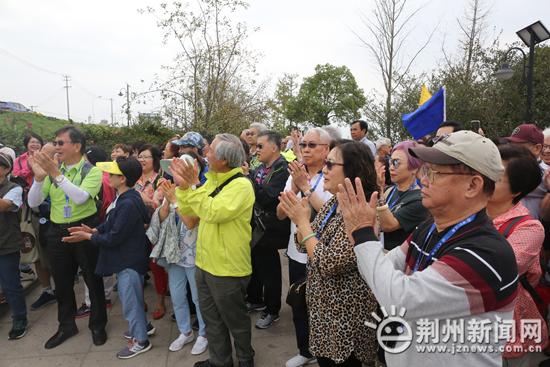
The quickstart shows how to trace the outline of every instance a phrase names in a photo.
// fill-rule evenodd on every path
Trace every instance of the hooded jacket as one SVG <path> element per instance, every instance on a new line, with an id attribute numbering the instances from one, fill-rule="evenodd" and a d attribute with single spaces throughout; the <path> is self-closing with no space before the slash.
<path id="1" fill-rule="evenodd" d="M 92 234 L 91 242 L 99 247 L 99 254 L 95 272 L 99 275 L 109 275 L 130 268 L 144 275 L 148 269 L 148 262 L 149 248 L 144 226 L 150 222 L 149 213 L 139 193 L 135 189 L 130 189 L 117 197 L 115 207 L 107 215 L 104 223 L 97 227 L 97 233 Z"/>

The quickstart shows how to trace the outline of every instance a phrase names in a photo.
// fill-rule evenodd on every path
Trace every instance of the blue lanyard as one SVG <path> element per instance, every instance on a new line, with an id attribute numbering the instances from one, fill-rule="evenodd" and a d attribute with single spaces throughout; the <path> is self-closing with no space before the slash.
<path id="1" fill-rule="evenodd" d="M 311 190 L 311 192 L 314 192 L 315 191 L 317 187 L 320 182 L 320 181 L 323 177 L 323 172 L 321 171 L 316 181 Z"/>
<path id="2" fill-rule="evenodd" d="M 316 236 L 318 240 L 321 236 L 321 233 L 324 229 L 326 225 L 336 210 L 338 205 L 338 202 L 335 202 L 323 220 L 318 228 Z"/>
<path id="3" fill-rule="evenodd" d="M 394 186 L 388 197 L 388 198 L 386 201 L 388 204 L 389 209 L 392 210 L 399 200 L 401 198 L 397 196 L 393 203 L 391 200 L 394 194 L 397 190 L 397 186 Z M 413 189 L 416 185 L 416 181 L 414 181 L 411 185 L 406 191 L 409 191 Z"/>
<path id="4" fill-rule="evenodd" d="M 447 242 L 459 229 L 475 220 L 477 214 L 474 214 L 457 224 L 442 237 L 436 244 L 430 252 L 426 260 L 426 264 L 429 264 L 433 257 L 445 242 Z M 427 247 L 428 241 L 432 234 L 435 229 L 435 223 L 433 223 L 428 232 L 424 241 L 423 249 Z M 422 257 L 422 251 L 420 251 L 418 255 L 413 269 L 413 273 L 418 271 Z"/>

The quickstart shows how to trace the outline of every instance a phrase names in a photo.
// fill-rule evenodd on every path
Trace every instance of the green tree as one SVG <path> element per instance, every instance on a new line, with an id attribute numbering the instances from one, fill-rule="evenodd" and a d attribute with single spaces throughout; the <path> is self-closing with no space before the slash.
<path id="1" fill-rule="evenodd" d="M 345 66 L 338 67 L 328 64 L 316 66 L 314 75 L 304 79 L 295 101 L 295 105 L 291 108 L 292 114 L 291 119 L 300 122 L 308 122 L 314 125 L 319 126 L 327 125 L 333 122 L 340 123 L 348 123 L 353 120 L 360 117 L 360 109 L 365 105 L 366 101 L 363 90 L 359 88 L 353 75 L 349 69 Z"/>
<path id="2" fill-rule="evenodd" d="M 270 119 L 275 130 L 287 133 L 289 131 L 290 127 L 297 124 L 296 117 L 296 99 L 299 89 L 298 75 L 294 74 L 285 74 L 278 80 L 273 98 L 269 100 L 267 104 L 270 112 Z"/>

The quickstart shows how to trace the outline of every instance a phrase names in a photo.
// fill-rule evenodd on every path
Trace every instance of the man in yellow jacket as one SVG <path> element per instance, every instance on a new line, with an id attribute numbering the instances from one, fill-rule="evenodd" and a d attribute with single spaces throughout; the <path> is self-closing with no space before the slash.
<path id="1" fill-rule="evenodd" d="M 174 159 L 170 167 L 177 185 L 176 195 L 178 200 L 178 209 L 181 214 L 195 216 L 200 219 L 196 253 L 196 280 L 202 314 L 205 321 L 210 359 L 195 363 L 194 367 L 224 367 L 233 366 L 230 333 L 234 338 L 239 367 L 253 367 L 254 352 L 251 345 L 251 324 L 245 302 L 246 290 L 252 270 L 251 265 L 251 218 L 255 198 L 252 184 L 243 174 L 241 167 L 245 160 L 245 154 L 240 141 L 236 136 L 229 134 L 218 134 L 212 143 L 208 154 L 209 170 L 205 184 L 199 187 L 198 169 L 197 165 L 191 165 L 184 160 Z"/>

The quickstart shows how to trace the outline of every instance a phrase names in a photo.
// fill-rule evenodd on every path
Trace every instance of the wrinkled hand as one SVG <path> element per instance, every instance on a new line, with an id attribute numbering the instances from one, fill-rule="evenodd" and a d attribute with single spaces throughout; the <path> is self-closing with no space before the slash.
<path id="1" fill-rule="evenodd" d="M 299 190 L 303 192 L 307 191 L 310 187 L 309 181 L 310 179 L 309 175 L 306 170 L 305 166 L 298 162 L 294 161 L 289 163 L 288 167 L 288 171 L 292 178 L 293 183 Z"/>
<path id="2" fill-rule="evenodd" d="M 299 144 L 302 137 L 302 133 L 298 130 L 293 130 L 291 133 L 291 138 L 293 142 L 294 146 L 298 147 Z"/>
<path id="3" fill-rule="evenodd" d="M 90 227 L 84 224 L 81 224 L 81 226 L 73 227 L 68 228 L 69 233 L 76 232 L 81 232 L 92 233 L 90 234 L 97 232 L 97 230 Z"/>
<path id="4" fill-rule="evenodd" d="M 338 205 L 344 220 L 346 232 L 352 244 L 354 242 L 352 234 L 355 230 L 366 227 L 373 227 L 376 222 L 376 206 L 379 193 L 375 192 L 371 195 L 370 202 L 367 202 L 363 189 L 361 181 L 358 177 L 355 180 L 355 184 L 357 191 L 353 188 L 352 182 L 346 177 L 344 185 L 339 184 L 339 192 L 337 193 Z"/>
<path id="5" fill-rule="evenodd" d="M 37 163 L 40 167 L 45 172 L 52 177 L 56 177 L 61 174 L 58 167 L 58 163 L 48 155 L 42 152 L 34 152 L 34 162 L 32 163 Z"/>
<path id="6" fill-rule="evenodd" d="M 279 198 L 280 202 L 280 206 L 289 219 L 293 222 L 299 227 L 306 225 L 309 225 L 310 221 L 311 213 L 311 208 L 307 198 L 303 198 L 301 199 L 296 196 L 296 194 L 291 191 L 282 192 Z"/>
<path id="7" fill-rule="evenodd" d="M 159 186 L 159 190 L 170 203 L 176 203 L 177 199 L 175 193 L 176 185 L 171 183 L 170 181 L 166 180 Z"/>
<path id="8" fill-rule="evenodd" d="M 385 165 L 377 160 L 375 160 L 375 168 L 377 179 L 377 184 L 380 189 L 381 192 L 384 192 L 385 188 L 385 181 L 386 183 L 385 177 L 386 169 Z"/>
<path id="9" fill-rule="evenodd" d="M 64 237 L 62 238 L 62 242 L 71 243 L 86 241 L 91 239 L 92 234 L 85 231 L 75 231 L 71 232 L 69 228 L 70 236 Z M 75 228 L 74 226 L 73 229 Z"/>
<path id="10" fill-rule="evenodd" d="M 189 164 L 186 160 L 178 159 L 173 159 L 170 168 L 173 174 L 174 180 L 178 186 L 182 189 L 186 189 L 192 185 L 200 184 L 198 177 L 198 164 L 196 160 L 193 165 Z"/>
<path id="11" fill-rule="evenodd" d="M 29 166 L 33 172 L 35 180 L 38 182 L 42 182 L 48 174 L 39 164 L 36 160 L 35 157 L 35 152 L 29 152 L 29 156 L 27 161 Z"/>
<path id="12" fill-rule="evenodd" d="M 244 176 L 248 176 L 250 172 L 250 167 L 247 161 L 244 161 L 244 162 L 241 168 L 242 168 Z"/>

